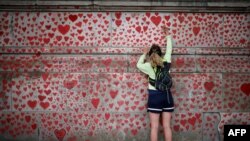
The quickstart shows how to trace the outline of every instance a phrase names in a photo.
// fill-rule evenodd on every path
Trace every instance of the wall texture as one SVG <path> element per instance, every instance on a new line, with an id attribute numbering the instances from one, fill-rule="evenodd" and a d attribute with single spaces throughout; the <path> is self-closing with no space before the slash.
<path id="1" fill-rule="evenodd" d="M 0 141 L 7 141 L 138 141 L 149 141 L 149 120 L 146 112 L 147 92 L 147 77 L 136 69 L 136 63 L 143 47 L 149 46 L 153 43 L 157 43 L 164 47 L 165 41 L 160 30 L 162 25 L 170 27 L 174 43 L 171 74 L 173 75 L 174 83 L 173 91 L 176 107 L 172 120 L 173 141 L 221 141 L 223 137 L 223 124 L 250 124 L 250 13 L 207 13 L 175 12 L 0 12 L 0 121 Z M 162 128 L 160 134 L 160 140 L 163 141 Z"/>

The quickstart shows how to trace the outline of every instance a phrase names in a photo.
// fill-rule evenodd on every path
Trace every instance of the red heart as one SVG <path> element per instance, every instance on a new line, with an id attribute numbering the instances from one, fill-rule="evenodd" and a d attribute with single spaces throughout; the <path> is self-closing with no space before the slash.
<path id="1" fill-rule="evenodd" d="M 146 12 L 146 16 L 149 17 L 150 17 L 150 13 L 148 12 Z"/>
<path id="2" fill-rule="evenodd" d="M 91 101 L 92 105 L 96 108 L 98 107 L 100 100 L 99 98 L 93 98 Z"/>
<path id="3" fill-rule="evenodd" d="M 62 141 L 64 137 L 66 134 L 66 130 L 64 129 L 56 129 L 55 131 L 54 129 L 54 133 L 59 141 Z"/>
<path id="4" fill-rule="evenodd" d="M 113 99 L 117 96 L 118 92 L 118 90 L 114 91 L 115 90 L 111 90 L 110 93 L 111 98 L 113 98 Z"/>
<path id="5" fill-rule="evenodd" d="M 173 129 L 174 127 L 174 131 L 178 132 L 180 128 L 180 126 L 178 125 L 174 125 Z"/>
<path id="6" fill-rule="evenodd" d="M 240 88 L 243 93 L 247 96 L 250 96 L 250 83 L 245 83 L 243 84 L 242 84 Z"/>
<path id="7" fill-rule="evenodd" d="M 196 37 L 198 35 L 200 31 L 200 27 L 193 27 L 193 32 Z"/>
<path id="8" fill-rule="evenodd" d="M 151 20 L 157 27 L 159 25 L 161 21 L 161 17 L 159 16 L 153 16 L 152 15 Z"/>
<path id="9" fill-rule="evenodd" d="M 37 101 L 35 100 L 29 100 L 27 103 L 31 109 L 34 109 L 36 107 Z"/>
<path id="10" fill-rule="evenodd" d="M 108 42 L 110 41 L 110 38 L 106 37 L 108 38 L 104 37 L 103 36 L 103 41 L 107 43 Z"/>
<path id="11" fill-rule="evenodd" d="M 42 74 L 42 77 L 44 81 L 46 81 L 49 75 L 50 74 L 46 72 Z"/>
<path id="12" fill-rule="evenodd" d="M 189 117 L 188 122 L 193 126 L 194 126 L 196 121 L 196 118 L 194 117 L 190 118 Z"/>
<path id="13" fill-rule="evenodd" d="M 116 20 L 115 22 L 118 28 L 121 24 L 122 22 L 122 20 L 118 20 L 120 19 Z"/>
<path id="14" fill-rule="evenodd" d="M 31 127 L 34 131 L 35 130 L 37 126 L 36 124 L 32 124 Z"/>
<path id="15" fill-rule="evenodd" d="M 49 106 L 49 102 L 40 102 L 40 106 L 44 109 L 47 109 Z"/>
<path id="16" fill-rule="evenodd" d="M 177 58 L 176 63 L 177 68 L 178 67 L 182 67 L 184 64 L 184 58 Z"/>
<path id="17" fill-rule="evenodd" d="M 120 19 L 121 18 L 121 14 L 123 13 L 119 12 L 116 12 L 115 15 L 117 19 Z"/>
<path id="18" fill-rule="evenodd" d="M 136 29 L 136 30 L 139 34 L 141 31 L 141 26 L 137 26 Z"/>
<path id="19" fill-rule="evenodd" d="M 131 132 L 133 136 L 134 134 L 134 137 L 137 133 L 137 129 L 132 129 Z"/>
<path id="20" fill-rule="evenodd" d="M 211 91 L 214 87 L 214 83 L 212 82 L 206 82 L 205 81 L 204 86 L 207 91 Z"/>
<path id="21" fill-rule="evenodd" d="M 30 122 L 31 118 L 30 116 L 25 116 L 25 120 L 26 122 Z"/>
<path id="22" fill-rule="evenodd" d="M 105 113 L 105 119 L 108 120 L 110 118 L 110 114 L 109 113 Z"/>
<path id="23" fill-rule="evenodd" d="M 84 36 L 78 36 L 78 40 L 83 41 L 84 40 Z"/>
<path id="24" fill-rule="evenodd" d="M 74 88 L 77 84 L 77 80 L 64 80 L 63 84 L 65 88 L 70 89 Z"/>
<path id="25" fill-rule="evenodd" d="M 77 15 L 69 15 L 69 19 L 73 22 L 77 20 Z"/>
<path id="26" fill-rule="evenodd" d="M 38 97 L 40 101 L 42 101 L 47 97 L 45 96 L 39 95 Z"/>
<path id="27" fill-rule="evenodd" d="M 107 67 L 111 65 L 112 61 L 112 60 L 113 59 L 109 58 L 105 60 L 102 60 L 102 63 Z"/>
<path id="28" fill-rule="evenodd" d="M 180 21 L 181 24 L 184 20 L 184 16 L 178 16 L 178 20 Z"/>
<path id="29" fill-rule="evenodd" d="M 68 25 L 59 25 L 58 28 L 59 32 L 64 35 L 70 30 L 70 26 Z"/>
<path id="30" fill-rule="evenodd" d="M 168 21 L 170 18 L 170 16 L 165 16 L 165 19 Z"/>

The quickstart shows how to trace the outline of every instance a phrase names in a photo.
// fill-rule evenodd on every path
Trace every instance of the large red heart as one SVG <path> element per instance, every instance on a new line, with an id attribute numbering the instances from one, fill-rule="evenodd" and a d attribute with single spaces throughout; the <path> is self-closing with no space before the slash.
<path id="1" fill-rule="evenodd" d="M 59 25 L 58 28 L 59 32 L 64 35 L 70 30 L 70 26 L 68 25 Z"/>
<path id="2" fill-rule="evenodd" d="M 59 141 L 62 141 L 64 137 L 66 134 L 66 130 L 64 129 L 56 129 L 55 128 L 54 133 Z"/>
<path id="3" fill-rule="evenodd" d="M 206 82 L 205 81 L 204 86 L 207 91 L 211 91 L 214 87 L 214 83 L 212 82 Z"/>
<path id="4" fill-rule="evenodd" d="M 151 20 L 157 27 L 159 25 L 161 21 L 161 17 L 159 16 L 153 16 L 152 15 Z"/>
<path id="5" fill-rule="evenodd" d="M 35 101 L 29 100 L 27 103 L 31 109 L 34 109 L 36 107 L 37 103 L 37 102 L 38 101 L 34 100 Z"/>
<path id="6" fill-rule="evenodd" d="M 250 96 L 250 83 L 245 83 L 243 84 L 242 84 L 240 88 L 243 93 L 248 96 Z"/>

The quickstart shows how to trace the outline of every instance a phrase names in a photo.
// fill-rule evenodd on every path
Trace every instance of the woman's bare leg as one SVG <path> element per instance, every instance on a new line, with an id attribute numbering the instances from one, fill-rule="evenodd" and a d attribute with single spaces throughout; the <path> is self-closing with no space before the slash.
<path id="1" fill-rule="evenodd" d="M 154 113 L 149 112 L 150 121 L 151 127 L 151 131 L 150 135 L 151 141 L 157 141 L 158 137 L 158 132 L 159 124 L 159 120 L 160 114 Z"/>
<path id="2" fill-rule="evenodd" d="M 172 133 L 170 125 L 171 117 L 171 113 L 169 112 L 163 112 L 162 114 L 162 118 L 164 133 L 165 141 L 172 141 Z"/>

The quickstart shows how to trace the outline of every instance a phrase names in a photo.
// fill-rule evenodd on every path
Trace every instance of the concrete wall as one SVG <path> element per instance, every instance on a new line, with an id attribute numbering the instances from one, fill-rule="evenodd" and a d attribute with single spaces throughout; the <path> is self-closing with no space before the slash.
<path id="1" fill-rule="evenodd" d="M 7 141 L 133 141 L 149 141 L 149 120 L 146 112 L 147 92 L 147 77 L 138 71 L 135 64 L 144 47 L 149 46 L 153 43 L 159 43 L 163 48 L 166 44 L 159 27 L 163 25 L 170 27 L 174 43 L 171 74 L 173 75 L 174 83 L 172 90 L 174 96 L 176 107 L 172 120 L 173 141 L 221 141 L 223 137 L 223 124 L 250 124 L 250 13 L 221 13 L 163 12 L 148 11 L 142 12 L 83 12 L 58 12 L 48 11 L 41 12 L 35 11 L 27 12 L 26 11 L 0 11 L 0 94 L 0 141 Z M 163 141 L 162 128 L 160 134 L 160 140 Z"/>

